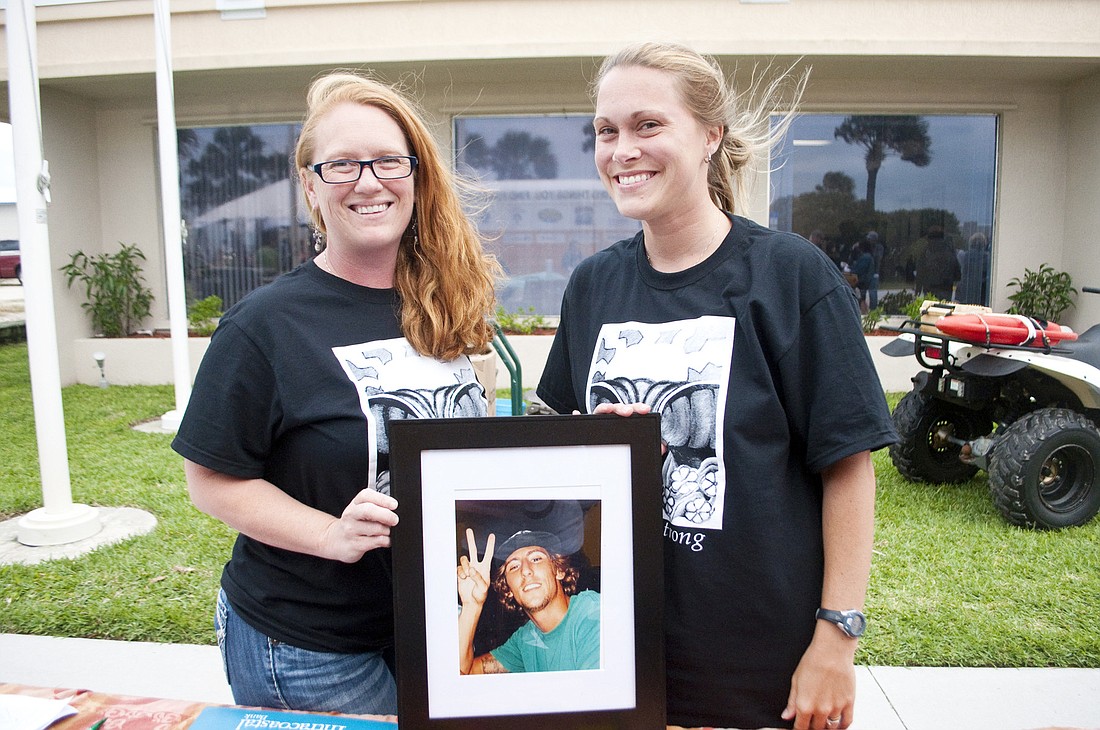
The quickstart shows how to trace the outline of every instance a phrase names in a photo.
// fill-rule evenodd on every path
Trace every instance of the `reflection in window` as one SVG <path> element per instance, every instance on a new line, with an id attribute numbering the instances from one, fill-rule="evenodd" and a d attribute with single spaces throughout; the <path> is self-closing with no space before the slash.
<path id="1" fill-rule="evenodd" d="M 795 119 L 772 166 L 771 226 L 813 239 L 842 267 L 852 259 L 854 249 L 872 230 L 878 234 L 878 293 L 880 300 L 890 292 L 930 290 L 946 282 L 955 300 L 988 305 L 995 185 L 997 118 L 993 115 L 863 115 L 807 114 Z M 941 252 L 941 238 L 960 265 L 956 269 Z"/>
<path id="2" fill-rule="evenodd" d="M 498 293 L 500 304 L 507 312 L 528 311 L 550 316 L 560 314 L 560 302 L 569 273 L 583 258 L 637 232 L 639 223 L 621 217 L 598 178 L 593 161 L 594 137 L 590 116 L 579 115 L 459 117 L 454 121 L 458 171 L 479 181 L 493 193 L 490 205 L 476 222 L 505 269 L 507 278 Z"/>
<path id="3" fill-rule="evenodd" d="M 242 126 L 183 128 L 178 131 L 182 214 L 188 230 L 184 247 L 185 278 L 189 303 L 213 295 L 221 297 L 225 310 L 249 291 L 287 272 L 313 254 L 307 216 L 301 205 L 297 181 L 291 173 L 290 163 L 300 124 L 267 124 Z"/>

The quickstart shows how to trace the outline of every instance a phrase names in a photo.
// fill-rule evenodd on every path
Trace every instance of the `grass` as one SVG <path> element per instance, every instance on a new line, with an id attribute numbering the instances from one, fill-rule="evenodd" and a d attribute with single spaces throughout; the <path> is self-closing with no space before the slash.
<path id="1" fill-rule="evenodd" d="M 159 522 L 150 534 L 97 550 L 77 560 L 59 560 L 27 566 L 0 565 L 0 631 L 12 633 L 212 644 L 212 607 L 222 566 L 229 554 L 235 533 L 219 522 L 196 511 L 186 493 L 180 458 L 169 448 L 170 436 L 133 431 L 131 424 L 160 415 L 173 407 L 175 397 L 170 386 L 100 388 L 76 385 L 63 389 L 70 477 L 74 502 L 107 507 L 132 506 L 151 512 Z M 25 344 L 0 346 L 0 486 L 0 518 L 8 518 L 43 506 Z"/>
<path id="2" fill-rule="evenodd" d="M 885 451 L 874 455 L 879 484 L 875 552 L 866 610 L 871 622 L 856 659 L 862 664 L 909 666 L 1100 667 L 1100 517 L 1084 527 L 1056 532 L 1032 532 L 1006 524 L 991 503 L 983 475 L 961 486 L 908 483 L 894 470 Z M 188 500 L 179 459 L 169 448 L 170 436 L 134 432 L 131 424 L 163 414 L 174 405 L 170 386 L 97 388 L 74 385 L 63 390 L 73 500 L 92 505 L 142 507 L 160 521 L 153 532 L 81 557 L 29 566 L 0 566 L 0 632 L 212 644 L 211 614 L 221 568 L 229 555 L 234 532 L 195 510 Z M 42 506 L 25 344 L 0 346 L 0 516 L 11 517 Z"/>
<path id="3" fill-rule="evenodd" d="M 859 661 L 866 664 L 908 666 L 1100 667 L 1100 517 L 1083 527 L 1054 532 L 1030 531 L 1008 525 L 993 506 L 984 473 L 963 485 L 933 485 L 907 482 L 895 471 L 885 451 L 874 454 L 878 485 L 875 550 L 866 610 L 874 626 L 861 644 Z"/>

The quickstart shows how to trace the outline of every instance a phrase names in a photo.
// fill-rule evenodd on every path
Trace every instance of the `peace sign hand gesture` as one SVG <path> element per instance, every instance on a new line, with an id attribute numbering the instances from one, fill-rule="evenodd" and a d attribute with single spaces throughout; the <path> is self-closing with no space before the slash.
<path id="1" fill-rule="evenodd" d="M 495 545 L 495 534 L 489 534 L 484 555 L 480 561 L 477 557 L 477 545 L 472 528 L 467 528 L 466 533 L 467 543 L 469 547 L 469 557 L 462 555 L 457 569 L 458 589 L 461 601 L 464 606 L 472 603 L 482 607 L 487 597 L 490 580 L 490 572 Z"/>

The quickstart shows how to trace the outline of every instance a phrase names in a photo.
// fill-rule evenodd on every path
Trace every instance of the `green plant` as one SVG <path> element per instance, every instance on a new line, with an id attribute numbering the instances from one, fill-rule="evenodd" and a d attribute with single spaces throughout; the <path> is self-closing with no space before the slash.
<path id="1" fill-rule="evenodd" d="M 915 293 L 906 289 L 902 289 L 897 291 L 893 291 L 880 297 L 878 302 L 885 315 L 893 315 L 908 314 L 908 307 L 913 303 L 916 298 Z"/>
<path id="2" fill-rule="evenodd" d="M 188 320 L 191 331 L 202 336 L 209 336 L 217 328 L 217 320 L 223 315 L 222 306 L 222 299 L 216 295 L 211 295 L 203 299 L 193 302 L 188 308 Z"/>
<path id="3" fill-rule="evenodd" d="M 118 252 L 113 254 L 102 253 L 93 257 L 81 251 L 72 254 L 70 262 L 59 269 L 66 275 L 67 285 L 70 289 L 74 281 L 79 280 L 85 285 L 86 301 L 81 305 L 91 315 L 93 330 L 107 337 L 120 337 L 129 334 L 149 315 L 153 296 L 150 290 L 145 286 L 140 262 L 145 260 L 145 254 L 134 244 L 123 244 Z"/>
<path id="4" fill-rule="evenodd" d="M 1011 287 L 1015 287 L 1019 290 L 1007 297 L 1013 302 L 1007 313 L 1024 315 L 1048 321 L 1056 320 L 1069 308 L 1074 306 L 1073 297 L 1077 292 L 1068 273 L 1057 271 L 1044 262 L 1036 272 L 1026 269 L 1023 278 L 1013 278 L 1007 283 Z"/>
<path id="5" fill-rule="evenodd" d="M 862 315 L 862 328 L 864 333 L 868 333 L 876 330 L 885 319 L 884 309 L 880 306 L 870 310 L 866 313 Z"/>
<path id="6" fill-rule="evenodd" d="M 918 321 L 922 315 L 922 305 L 926 298 L 924 295 L 914 295 L 913 299 L 906 304 L 903 312 L 908 320 Z"/>
<path id="7" fill-rule="evenodd" d="M 506 311 L 502 306 L 498 306 L 495 315 L 496 322 L 506 333 L 523 334 L 530 334 L 534 331 L 548 326 L 543 316 L 535 313 L 534 307 L 529 307 L 525 310 L 519 309 L 513 313 Z"/>

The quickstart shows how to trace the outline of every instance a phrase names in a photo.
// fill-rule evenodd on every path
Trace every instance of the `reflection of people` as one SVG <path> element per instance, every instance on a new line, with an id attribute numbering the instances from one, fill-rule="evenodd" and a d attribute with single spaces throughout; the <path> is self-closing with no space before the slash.
<path id="1" fill-rule="evenodd" d="M 599 175 L 621 213 L 642 222 L 642 232 L 590 257 L 575 269 L 564 295 L 561 320 L 537 393 L 556 412 L 660 413 L 664 443 L 663 489 L 668 722 L 680 726 L 846 728 L 853 718 L 856 638 L 815 616 L 819 608 L 857 612 L 863 604 L 870 566 L 875 488 L 870 452 L 891 442 L 896 435 L 862 332 L 856 299 L 835 265 L 821 251 L 796 235 L 772 231 L 724 210 L 741 209 L 740 189 L 748 171 L 767 163 L 771 115 L 779 100 L 741 107 L 716 63 L 676 44 L 647 43 L 632 46 L 605 60 L 596 78 L 595 160 Z"/>
<path id="2" fill-rule="evenodd" d="M 940 300 L 946 301 L 951 300 L 954 284 L 961 279 L 961 268 L 956 254 L 952 246 L 948 241 L 942 226 L 935 225 L 930 228 L 927 237 L 927 244 L 916 260 L 915 286 L 917 291 L 927 293 Z"/>
<path id="3" fill-rule="evenodd" d="M 859 302 L 861 312 L 866 313 L 868 309 L 868 295 L 873 284 L 875 265 L 870 243 L 866 241 L 861 241 L 853 244 L 851 271 L 856 277 Z"/>
<path id="4" fill-rule="evenodd" d="M 960 253 L 961 277 L 958 284 L 956 294 L 956 302 L 986 305 L 988 301 L 988 295 L 990 264 L 990 256 L 987 239 L 983 233 L 977 232 L 969 236 L 967 250 Z"/>
<path id="5" fill-rule="evenodd" d="M 565 273 L 569 273 L 584 258 L 576 241 L 570 241 L 568 246 L 562 257 L 561 263 L 562 269 Z"/>
<path id="6" fill-rule="evenodd" d="M 459 593 L 462 604 L 459 616 L 459 656 L 461 673 L 470 674 L 598 669 L 600 665 L 600 598 L 597 592 L 589 590 L 576 593 L 578 572 L 562 554 L 558 538 L 550 533 L 525 530 L 516 533 L 502 543 L 498 551 L 505 557 L 491 582 L 502 604 L 510 610 L 522 611 L 529 619 L 503 644 L 480 656 L 474 656 L 474 637 L 489 590 L 496 535 L 489 535 L 484 556 L 479 561 L 473 530 L 467 529 L 470 556 L 461 556 L 457 572 Z"/>
<path id="7" fill-rule="evenodd" d="M 869 248 L 873 258 L 874 264 L 874 270 L 871 281 L 871 286 L 869 292 L 869 309 L 876 309 L 878 306 L 878 293 L 882 264 L 885 254 L 885 247 L 879 235 L 876 231 L 869 231 L 865 238 L 866 243 Z"/>
<path id="8" fill-rule="evenodd" d="M 466 354 L 487 348 L 495 269 L 468 220 L 433 136 L 411 104 L 388 87 L 358 75 L 340 73 L 320 78 L 312 85 L 296 155 L 299 178 L 314 225 L 328 237 L 324 253 L 243 299 L 223 317 L 198 372 L 192 397 L 173 447 L 184 456 L 188 487 L 197 506 L 241 532 L 222 577 L 216 620 L 217 633 L 236 704 L 284 709 L 395 714 L 390 530 L 398 522 L 396 501 L 389 495 L 387 419 L 485 415 L 485 399 Z"/>

